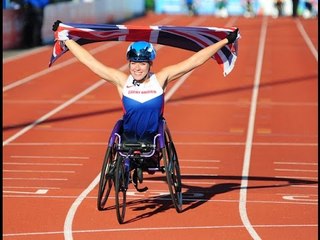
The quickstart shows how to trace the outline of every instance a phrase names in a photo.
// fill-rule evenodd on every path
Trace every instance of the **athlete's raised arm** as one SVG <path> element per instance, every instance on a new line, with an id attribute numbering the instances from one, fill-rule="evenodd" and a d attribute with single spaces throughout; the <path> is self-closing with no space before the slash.
<path id="1" fill-rule="evenodd" d="M 55 33 L 55 40 L 61 41 L 78 60 L 86 66 L 93 72 L 103 79 L 112 83 L 118 87 L 122 88 L 128 76 L 128 75 L 123 72 L 119 70 L 105 65 L 98 60 L 85 49 L 72 39 L 69 39 L 68 30 L 63 30 Z M 51 30 L 56 31 L 59 25 L 60 21 L 56 21 Z"/>
<path id="2" fill-rule="evenodd" d="M 157 77 L 159 81 L 162 86 L 166 86 L 169 82 L 178 78 L 192 70 L 202 65 L 208 60 L 219 50 L 226 45 L 234 42 L 237 38 L 239 28 L 232 32 L 225 38 L 216 43 L 209 46 L 197 52 L 190 57 L 185 60 L 173 65 L 164 68 L 157 73 Z"/>

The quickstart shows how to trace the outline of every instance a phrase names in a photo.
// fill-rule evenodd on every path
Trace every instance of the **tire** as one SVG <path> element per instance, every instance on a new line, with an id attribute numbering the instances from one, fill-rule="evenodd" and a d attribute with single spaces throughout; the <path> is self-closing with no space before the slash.
<path id="1" fill-rule="evenodd" d="M 130 173 L 125 171 L 124 162 L 124 158 L 120 157 L 119 157 L 117 161 L 115 172 L 115 195 L 116 213 L 118 221 L 121 225 L 124 221 L 126 210 L 126 194 L 128 186 L 128 180 L 129 176 L 127 175 Z"/>
<path id="2" fill-rule="evenodd" d="M 169 188 L 170 195 L 174 206 L 177 212 L 180 213 L 182 212 L 182 204 L 183 200 L 182 197 L 181 176 L 179 163 L 177 153 L 174 144 L 171 139 L 170 133 L 166 129 L 165 134 L 165 142 L 166 147 L 162 149 L 162 151 L 164 163 L 166 174 L 167 183 Z"/>
<path id="3" fill-rule="evenodd" d="M 116 151 L 114 146 L 110 147 L 110 145 L 107 149 L 104 159 L 101 171 L 99 185 L 97 203 L 97 207 L 99 211 L 105 210 L 105 206 L 107 201 L 114 182 L 114 172 L 116 161 L 117 155 L 118 155 Z"/>

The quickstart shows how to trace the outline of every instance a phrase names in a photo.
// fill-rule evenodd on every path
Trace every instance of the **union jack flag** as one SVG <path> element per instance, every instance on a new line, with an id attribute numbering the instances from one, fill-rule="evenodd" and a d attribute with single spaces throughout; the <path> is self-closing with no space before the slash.
<path id="1" fill-rule="evenodd" d="M 172 26 L 136 26 L 124 25 L 102 24 L 89 24 L 67 23 L 60 23 L 55 35 L 60 31 L 68 30 L 68 36 L 79 44 L 82 45 L 91 43 L 105 41 L 126 41 L 130 42 L 141 41 L 146 41 L 151 43 L 165 45 L 192 51 L 196 52 L 225 38 L 228 34 L 236 29 L 236 27 L 226 27 L 222 28 L 216 27 L 194 27 Z M 235 64 L 238 53 L 238 39 L 241 37 L 239 31 L 236 41 L 232 44 L 224 45 L 212 58 L 222 67 L 224 77 L 231 72 Z M 56 40 L 54 43 L 52 55 L 49 63 L 49 67 L 61 56 L 68 51 L 68 48 Z"/>

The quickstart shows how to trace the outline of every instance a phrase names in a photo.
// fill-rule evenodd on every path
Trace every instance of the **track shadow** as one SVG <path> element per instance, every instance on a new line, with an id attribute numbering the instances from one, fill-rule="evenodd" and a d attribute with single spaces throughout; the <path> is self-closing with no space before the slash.
<path id="1" fill-rule="evenodd" d="M 203 197 L 201 199 L 193 198 L 186 198 L 184 202 L 184 212 L 198 207 L 214 197 L 216 195 L 238 190 L 245 189 L 249 190 L 250 189 L 278 188 L 287 186 L 298 185 L 316 184 L 319 182 L 308 180 L 303 179 L 287 178 L 271 177 L 255 176 L 230 176 L 226 175 L 212 176 L 201 176 L 187 175 L 183 175 L 182 185 L 184 189 L 187 189 L 183 193 L 184 196 L 193 196 L 195 192 L 202 193 Z M 226 183 L 215 184 L 211 186 L 207 187 L 203 187 L 187 185 L 183 183 L 183 180 L 226 180 Z M 241 187 L 241 180 L 247 180 L 255 183 L 251 186 L 245 187 Z M 229 181 L 240 181 L 238 182 L 227 182 Z"/>
<path id="2" fill-rule="evenodd" d="M 235 92 L 252 90 L 253 86 L 252 84 L 247 84 L 249 85 L 244 85 L 240 87 L 217 90 L 206 92 L 194 94 L 189 94 L 191 95 L 170 99 L 167 103 L 179 102 L 179 101 L 195 99 L 204 97 L 209 96 L 216 96 L 224 94 L 234 93 Z M 50 123 L 55 122 L 66 121 L 79 118 L 84 118 L 94 116 L 107 114 L 111 114 L 117 112 L 121 113 L 124 110 L 120 107 L 115 107 L 117 108 L 113 108 L 105 110 L 88 112 L 84 113 L 76 114 L 70 116 L 66 116 L 51 118 L 42 122 L 37 123 L 38 125 Z M 317 81 L 319 75 L 307 75 L 309 76 L 304 76 L 287 79 L 283 79 L 275 80 L 271 82 L 263 83 L 259 85 L 260 88 L 278 85 L 288 84 L 305 81 Z M 3 126 L 3 131 L 7 131 L 9 130 L 22 128 L 30 125 L 35 123 L 37 121 L 32 121 L 28 122 L 24 122 L 16 124 L 9 125 Z"/>
<path id="3" fill-rule="evenodd" d="M 183 198 L 183 212 L 189 211 L 198 207 L 205 203 L 217 195 L 239 190 L 243 188 L 250 189 L 254 189 L 277 188 L 295 185 L 301 185 L 318 184 L 318 181 L 314 181 L 302 179 L 255 176 L 246 177 L 238 176 L 230 176 L 226 175 L 216 176 L 206 176 L 182 175 Z M 130 223 L 151 217 L 156 214 L 166 211 L 173 208 L 173 206 L 170 195 L 161 195 L 163 196 L 158 196 L 141 199 L 132 200 L 127 202 L 127 207 L 136 212 L 145 211 L 143 213 L 125 221 L 125 223 Z M 218 180 L 224 180 L 227 182 L 225 183 L 214 184 L 207 187 L 193 186 L 185 184 L 183 182 L 188 180 L 205 180 L 209 181 Z M 255 186 L 241 187 L 241 181 L 243 179 L 254 182 Z M 148 180 L 159 181 L 164 181 L 163 177 L 159 176 L 148 178 Z M 110 206 L 104 210 L 108 210 L 115 209 L 115 206 Z M 201 197 L 196 195 L 200 193 Z M 148 208 L 150 210 L 145 213 Z"/>
<path id="4" fill-rule="evenodd" d="M 184 96 L 170 99 L 167 103 L 177 102 L 181 101 L 195 99 L 210 96 L 215 96 L 232 93 L 237 92 L 247 91 L 250 90 L 251 92 L 254 85 L 250 84 L 246 85 L 244 85 L 239 87 L 223 89 L 221 90 L 217 90 L 200 93 L 195 94 L 191 94 L 187 96 Z M 258 88 L 263 88 L 267 87 L 294 83 L 306 81 L 317 81 L 318 77 L 318 75 L 314 74 L 315 75 L 310 75 L 298 77 L 296 77 L 288 79 L 284 79 L 274 80 L 270 82 L 261 83 Z"/>
<path id="5" fill-rule="evenodd" d="M 120 108 L 116 107 L 118 108 L 113 108 L 105 110 L 84 113 L 71 115 L 72 116 L 65 116 L 53 118 L 51 118 L 42 122 L 37 123 L 40 124 L 38 125 L 52 123 L 56 122 L 67 121 L 80 118 L 92 117 L 93 116 L 107 114 L 111 114 L 117 112 L 119 112 L 119 118 L 122 116 L 121 113 L 123 110 L 124 109 Z M 6 131 L 16 129 L 23 128 L 30 125 L 36 123 L 31 121 L 30 122 L 26 122 L 12 125 L 4 126 L 3 127 L 3 131 Z"/>
<path id="6" fill-rule="evenodd" d="M 160 196 L 157 196 L 146 198 L 127 201 L 127 208 L 131 208 L 129 209 L 137 214 L 135 217 L 134 217 L 130 219 L 126 219 L 127 215 L 124 222 L 125 223 L 130 223 L 138 221 L 147 218 L 152 217 L 152 216 L 170 209 L 173 208 L 172 200 L 171 199 L 170 195 L 164 195 Z M 105 209 L 108 210 L 115 209 L 115 205 Z M 139 214 L 142 210 L 143 214 Z"/>

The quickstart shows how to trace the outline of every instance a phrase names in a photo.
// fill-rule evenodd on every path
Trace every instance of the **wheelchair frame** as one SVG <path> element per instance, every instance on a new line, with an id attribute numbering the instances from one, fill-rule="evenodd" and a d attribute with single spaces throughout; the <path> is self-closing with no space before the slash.
<path id="1" fill-rule="evenodd" d="M 120 134 L 122 130 L 123 120 L 121 119 L 117 121 L 110 136 L 100 175 L 97 203 L 97 207 L 99 211 L 105 210 L 105 206 L 113 185 L 115 190 L 115 203 L 117 218 L 120 224 L 124 223 L 126 208 L 126 193 L 130 183 L 133 183 L 137 191 L 142 192 L 149 188 L 138 189 L 138 183 L 142 183 L 143 179 L 143 172 L 148 171 L 159 171 L 166 174 L 167 183 L 172 201 L 175 208 L 178 213 L 182 212 L 182 204 L 181 179 L 180 168 L 177 153 L 166 121 L 163 117 L 158 129 L 158 133 L 153 137 L 153 143 L 138 142 L 136 143 L 123 143 Z M 142 170 L 144 160 L 153 156 L 156 151 L 160 151 L 159 164 L 155 167 Z M 160 164 L 163 159 L 163 165 Z M 130 175 L 133 170 L 133 176 Z"/>

